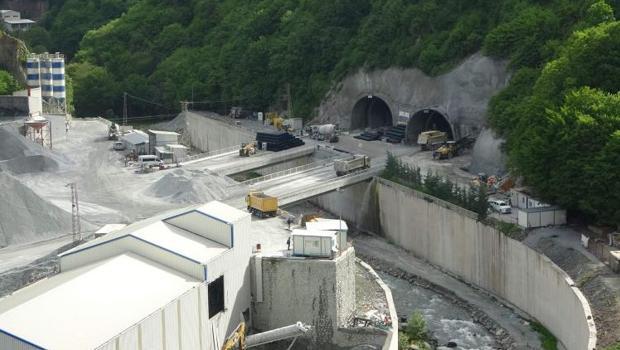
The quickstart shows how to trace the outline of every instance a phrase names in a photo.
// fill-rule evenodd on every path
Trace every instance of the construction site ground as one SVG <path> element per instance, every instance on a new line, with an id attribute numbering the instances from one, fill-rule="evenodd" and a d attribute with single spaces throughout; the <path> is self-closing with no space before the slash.
<path id="1" fill-rule="evenodd" d="M 235 199 L 236 206 L 243 207 L 242 197 L 248 190 L 230 178 L 216 173 L 220 168 L 235 162 L 245 162 L 233 152 L 180 168 L 145 174 L 137 173 L 135 167 L 126 167 L 119 154 L 111 149 L 112 143 L 106 139 L 107 126 L 99 120 L 74 120 L 68 133 L 57 138 L 53 151 L 62 158 L 56 171 L 19 174 L 19 181 L 33 191 L 44 201 L 67 212 L 71 211 L 70 190 L 66 186 L 70 181 L 78 184 L 83 232 L 90 234 L 105 223 L 131 223 L 163 211 L 216 199 Z M 376 269 L 400 269 L 452 291 L 471 308 L 487 315 L 499 330 L 507 332 L 516 344 L 527 345 L 537 348 L 538 336 L 520 316 L 491 297 L 417 259 L 403 250 L 373 236 L 356 236 L 353 242 L 359 254 L 375 264 Z M 526 243 L 548 255 L 577 281 L 582 281 L 584 292 L 593 306 L 601 343 L 606 344 L 618 338 L 618 293 L 620 286 L 616 275 L 576 248 L 574 236 L 567 240 L 559 240 L 553 235 L 562 236 L 567 228 L 557 228 L 556 234 L 530 233 Z M 0 279 L 12 282 L 0 285 L 1 296 L 50 273 L 57 271 L 55 257 L 57 250 L 71 242 L 70 231 L 66 230 L 45 236 L 38 240 L 11 245 L 0 249 Z M 430 171 L 447 177 L 467 187 L 474 175 L 465 170 L 472 158 L 467 154 L 447 160 L 432 160 L 432 152 L 420 152 L 418 147 L 357 140 L 352 135 L 341 135 L 339 143 L 318 142 L 305 138 L 307 146 L 338 149 L 353 153 L 363 153 L 383 162 L 388 151 L 399 155 L 404 162 L 421 168 L 423 173 Z M 261 244 L 263 251 L 286 254 L 286 240 L 289 234 L 285 215 L 263 220 L 253 218 L 254 244 Z M 276 180 L 274 190 L 297 182 L 322 181 L 323 177 L 298 174 L 283 183 Z M 299 216 L 318 209 L 305 202 L 284 208 L 292 215 Z M 514 222 L 514 215 L 492 214 L 504 220 Z M 241 121 L 257 128 L 264 128 L 257 121 Z M 497 339 L 502 338 L 502 333 L 492 335 Z M 209 163 L 216 168 L 209 170 Z"/>
<path id="2" fill-rule="evenodd" d="M 559 227 L 549 227 L 541 228 L 530 231 L 527 237 L 523 242 L 532 248 L 546 255 L 557 265 L 567 272 L 587 298 L 592 309 L 597 331 L 598 344 L 601 348 L 620 342 L 620 286 L 620 276 L 587 250 L 581 243 L 581 234 L 583 228 L 576 226 L 561 226 Z"/>

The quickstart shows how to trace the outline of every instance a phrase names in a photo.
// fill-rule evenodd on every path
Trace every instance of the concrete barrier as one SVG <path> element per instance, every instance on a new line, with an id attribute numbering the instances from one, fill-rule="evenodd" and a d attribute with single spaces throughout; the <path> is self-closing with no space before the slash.
<path id="1" fill-rule="evenodd" d="M 520 242 L 507 237 L 494 228 L 477 221 L 476 214 L 438 199 L 383 179 L 378 179 L 376 189 L 378 199 L 380 228 L 386 238 L 432 263 L 441 267 L 468 282 L 476 285 L 507 301 L 539 321 L 554 334 L 567 350 L 594 350 L 596 345 L 596 330 L 588 302 L 569 276 L 545 256 L 536 252 Z"/>
<path id="2" fill-rule="evenodd" d="M 247 143 L 256 138 L 256 135 L 243 128 L 227 124 L 215 119 L 209 118 L 199 114 L 187 111 L 185 112 L 186 128 L 192 146 L 197 148 L 204 152 L 235 146 L 239 146 L 243 143 Z"/>

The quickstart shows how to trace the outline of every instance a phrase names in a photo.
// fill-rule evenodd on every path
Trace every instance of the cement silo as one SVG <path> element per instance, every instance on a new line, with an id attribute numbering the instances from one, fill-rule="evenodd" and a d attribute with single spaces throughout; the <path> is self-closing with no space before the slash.
<path id="1" fill-rule="evenodd" d="M 41 87 L 41 91 L 43 102 L 43 108 L 45 113 L 56 114 L 66 114 L 66 91 L 65 68 L 64 55 L 58 53 L 52 54 L 44 53 L 42 54 L 31 54 L 27 59 L 26 67 L 27 69 L 27 82 L 29 87 Z"/>

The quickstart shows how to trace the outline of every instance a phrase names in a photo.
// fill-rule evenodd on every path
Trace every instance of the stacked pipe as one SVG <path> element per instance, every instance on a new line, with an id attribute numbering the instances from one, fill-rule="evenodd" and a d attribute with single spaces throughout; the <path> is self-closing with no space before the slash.
<path id="1" fill-rule="evenodd" d="M 284 150 L 303 145 L 306 144 L 302 140 L 288 133 L 282 132 L 275 132 L 271 133 L 267 132 L 258 132 L 256 138 L 258 144 L 258 148 L 262 150 L 275 151 L 275 152 Z M 266 149 L 264 145 L 264 144 L 266 144 Z"/>

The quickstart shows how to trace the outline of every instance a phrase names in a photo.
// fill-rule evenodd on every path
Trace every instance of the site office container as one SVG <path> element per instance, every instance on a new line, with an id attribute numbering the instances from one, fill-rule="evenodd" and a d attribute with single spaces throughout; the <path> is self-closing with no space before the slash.
<path id="1" fill-rule="evenodd" d="M 331 231 L 317 231 L 297 230 L 293 230 L 292 236 L 293 250 L 293 256 L 299 256 L 316 257 L 331 258 L 332 254 L 332 251 L 336 249 L 336 233 Z"/>

